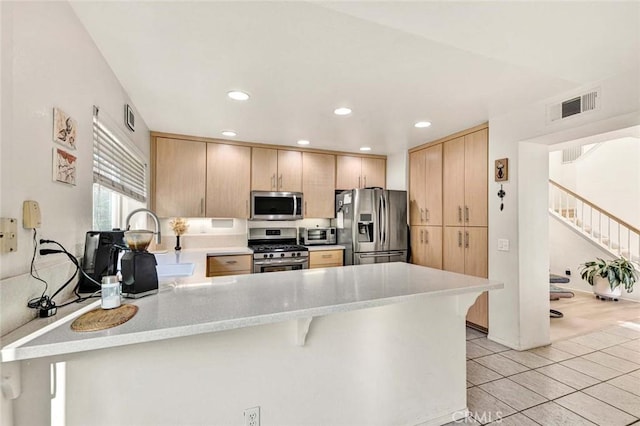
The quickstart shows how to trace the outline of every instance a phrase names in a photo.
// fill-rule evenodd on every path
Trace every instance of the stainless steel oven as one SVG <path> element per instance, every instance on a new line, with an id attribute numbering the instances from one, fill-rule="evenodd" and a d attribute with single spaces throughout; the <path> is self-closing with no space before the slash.
<path id="1" fill-rule="evenodd" d="M 308 269 L 308 256 L 297 258 L 273 259 L 254 259 L 253 266 L 253 272 L 256 273 L 275 272 L 282 271 L 290 271 L 295 270 Z"/>
<path id="2" fill-rule="evenodd" d="M 307 248 L 296 243 L 296 228 L 251 228 L 249 231 L 249 246 L 253 251 L 253 272 L 258 273 L 299 270 L 309 268 L 309 253 Z"/>

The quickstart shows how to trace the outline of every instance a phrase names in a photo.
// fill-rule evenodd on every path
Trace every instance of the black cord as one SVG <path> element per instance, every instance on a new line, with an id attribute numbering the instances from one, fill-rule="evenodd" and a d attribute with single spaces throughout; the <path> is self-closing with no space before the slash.
<path id="1" fill-rule="evenodd" d="M 35 279 L 43 283 L 44 283 L 45 287 L 40 297 L 29 300 L 27 304 L 28 307 L 34 309 L 45 308 L 50 308 L 56 305 L 52 301 L 50 297 L 46 296 L 46 292 L 48 288 L 48 283 L 34 273 L 35 269 L 35 265 L 34 265 L 37 252 L 38 243 L 37 238 L 37 232 L 36 228 L 33 228 L 33 240 L 34 248 L 30 266 L 30 275 Z"/>
<path id="2" fill-rule="evenodd" d="M 81 267 L 77 258 L 72 254 L 66 250 L 66 248 L 56 241 L 50 240 L 40 239 L 40 244 L 51 243 L 60 247 L 60 250 L 54 249 L 41 249 L 39 254 L 43 255 L 59 253 L 64 253 L 76 267 L 76 269 L 73 274 L 51 297 L 43 295 L 39 298 L 32 299 L 28 303 L 28 308 L 49 309 L 56 306 L 53 298 L 57 295 L 72 282 L 79 272 L 92 282 L 100 286 L 101 284 L 88 275 Z M 101 290 L 95 292 L 88 296 L 82 297 L 78 292 L 79 282 L 74 287 L 73 292 L 77 298 L 56 307 L 63 307 L 75 303 L 79 303 L 92 298 L 97 297 Z M 36 243 L 35 230 L 34 228 L 34 243 Z M 34 277 L 35 278 L 47 284 L 44 280 Z M 34 257 L 35 259 L 36 250 L 34 247 Z M 33 259 L 32 261 L 32 269 L 33 267 Z"/>

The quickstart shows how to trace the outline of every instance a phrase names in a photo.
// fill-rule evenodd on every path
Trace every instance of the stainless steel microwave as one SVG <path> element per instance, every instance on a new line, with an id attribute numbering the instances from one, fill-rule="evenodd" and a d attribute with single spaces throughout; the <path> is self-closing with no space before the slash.
<path id="1" fill-rule="evenodd" d="M 314 228 L 299 228 L 299 239 L 301 244 L 306 245 L 332 245 L 336 244 L 336 227 L 318 227 Z"/>
<path id="2" fill-rule="evenodd" d="M 303 218 L 302 212 L 303 198 L 303 194 L 296 192 L 275 192 L 251 191 L 251 220 L 297 220 Z"/>

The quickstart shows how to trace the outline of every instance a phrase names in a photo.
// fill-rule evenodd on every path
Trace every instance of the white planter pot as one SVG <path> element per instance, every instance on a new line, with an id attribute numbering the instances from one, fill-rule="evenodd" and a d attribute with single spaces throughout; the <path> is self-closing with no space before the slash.
<path id="1" fill-rule="evenodd" d="M 622 285 L 618 285 L 614 290 L 611 290 L 609 282 L 607 278 L 595 277 L 593 287 L 593 291 L 596 296 L 613 299 L 619 299 L 622 293 Z"/>

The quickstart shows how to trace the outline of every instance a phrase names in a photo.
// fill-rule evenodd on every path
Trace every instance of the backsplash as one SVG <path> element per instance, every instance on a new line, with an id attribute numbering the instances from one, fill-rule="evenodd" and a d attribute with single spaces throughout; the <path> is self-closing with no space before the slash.
<path id="1" fill-rule="evenodd" d="M 269 227 L 303 227 L 330 226 L 330 219 L 306 219 L 295 221 L 251 221 L 242 219 L 187 218 L 189 226 L 187 231 L 181 238 L 181 247 L 185 249 L 194 248 L 221 247 L 242 247 L 247 245 L 248 228 Z M 175 245 L 176 240 L 170 224 L 171 218 L 161 218 L 162 244 L 155 250 L 171 250 Z"/>

